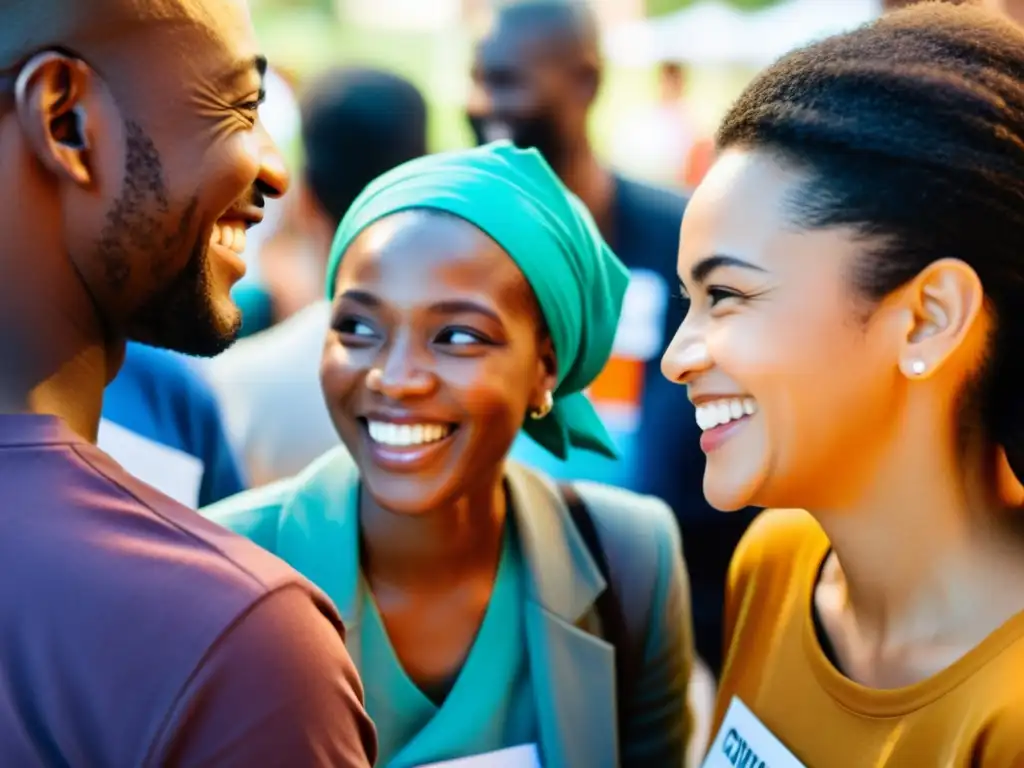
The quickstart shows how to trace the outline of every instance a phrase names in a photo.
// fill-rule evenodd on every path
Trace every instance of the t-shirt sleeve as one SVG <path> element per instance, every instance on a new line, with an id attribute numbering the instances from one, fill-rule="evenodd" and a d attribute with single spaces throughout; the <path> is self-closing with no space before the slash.
<path id="1" fill-rule="evenodd" d="M 361 682 L 341 638 L 341 629 L 317 608 L 307 592 L 296 585 L 273 592 L 257 603 L 218 640 L 196 671 L 177 700 L 148 764 L 192 768 L 200 766 L 227 768 L 258 765 L 268 768 L 364 767 L 373 765 L 377 751 L 375 730 L 363 706 Z"/>
<path id="2" fill-rule="evenodd" d="M 763 544 L 764 516 L 769 513 L 762 513 L 761 518 L 754 521 L 740 541 L 735 550 L 728 569 L 726 588 L 726 602 L 723 635 L 725 659 L 727 658 L 736 626 L 740 606 L 749 586 L 753 573 L 757 569 Z"/>

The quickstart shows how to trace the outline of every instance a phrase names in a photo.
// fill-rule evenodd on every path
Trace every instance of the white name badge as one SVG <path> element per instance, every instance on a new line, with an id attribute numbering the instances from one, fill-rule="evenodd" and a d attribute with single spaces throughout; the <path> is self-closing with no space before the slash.
<path id="1" fill-rule="evenodd" d="M 464 758 L 421 766 L 421 768 L 542 768 L 538 750 L 535 744 L 530 744 Z"/>
<path id="2" fill-rule="evenodd" d="M 719 731 L 701 768 L 807 768 L 782 743 L 738 698 L 734 697 L 731 702 Z"/>

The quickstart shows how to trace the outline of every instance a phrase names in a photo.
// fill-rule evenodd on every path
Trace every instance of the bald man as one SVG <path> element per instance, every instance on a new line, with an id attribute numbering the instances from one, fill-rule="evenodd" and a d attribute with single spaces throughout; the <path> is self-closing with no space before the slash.
<path id="1" fill-rule="evenodd" d="M 602 75 L 598 28 L 588 3 L 566 0 L 521 0 L 503 5 L 477 47 L 473 70 L 474 88 L 469 107 L 469 119 L 479 142 L 510 138 L 518 145 L 538 148 L 566 184 L 592 212 L 609 244 L 632 273 L 612 360 L 589 391 L 619 447 L 622 457 L 618 462 L 574 451 L 567 462 L 557 462 L 524 438 L 514 444 L 513 456 L 562 479 L 584 478 L 621 485 L 661 497 L 674 509 L 680 524 L 690 576 L 697 650 L 716 673 L 720 670 L 726 572 L 733 551 L 755 511 L 721 515 L 705 501 L 701 485 L 705 464 L 692 404 L 660 372 L 660 355 L 683 319 L 684 307 L 678 296 L 676 257 L 685 199 L 681 194 L 629 179 L 602 166 L 594 154 L 588 135 L 588 123 Z"/>
<path id="2" fill-rule="evenodd" d="M 119 370 L 128 338 L 196 355 L 211 355 L 230 345 L 240 322 L 228 290 L 242 274 L 246 230 L 260 220 L 265 199 L 282 194 L 287 184 L 281 162 L 257 120 L 265 62 L 258 54 L 247 9 L 239 0 L 0 0 L 0 275 L 0 494 L 4 532 L 0 538 L 0 766 L 367 766 L 375 760 L 375 734 L 362 706 L 362 690 L 343 642 L 341 619 L 324 596 L 285 565 L 135 479 L 95 447 L 104 387 Z"/>

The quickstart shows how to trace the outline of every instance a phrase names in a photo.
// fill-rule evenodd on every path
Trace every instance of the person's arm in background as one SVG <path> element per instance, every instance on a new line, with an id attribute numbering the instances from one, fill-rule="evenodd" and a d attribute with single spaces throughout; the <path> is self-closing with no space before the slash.
<path id="1" fill-rule="evenodd" d="M 145 764 L 181 768 L 249 768 L 361 768 L 374 765 L 377 753 L 376 731 L 364 708 L 362 685 L 342 641 L 343 629 L 322 612 L 300 586 L 288 586 L 266 596 L 230 627 L 210 651 L 182 690 Z"/>

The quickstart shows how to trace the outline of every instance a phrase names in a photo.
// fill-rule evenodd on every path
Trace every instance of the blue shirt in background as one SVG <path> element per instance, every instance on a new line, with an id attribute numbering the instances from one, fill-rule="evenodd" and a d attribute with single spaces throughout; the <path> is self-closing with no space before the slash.
<path id="1" fill-rule="evenodd" d="M 208 384 L 186 358 L 174 353 L 135 343 L 128 343 L 124 364 L 118 375 L 106 390 L 102 418 L 146 439 L 188 455 L 200 461 L 202 473 L 198 496 L 198 506 L 205 506 L 244 490 L 245 485 L 239 465 L 227 439 L 218 404 Z M 159 487 L 159 478 L 139 476 L 143 480 Z"/>

